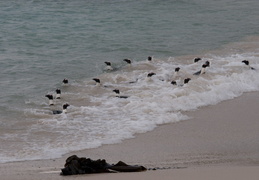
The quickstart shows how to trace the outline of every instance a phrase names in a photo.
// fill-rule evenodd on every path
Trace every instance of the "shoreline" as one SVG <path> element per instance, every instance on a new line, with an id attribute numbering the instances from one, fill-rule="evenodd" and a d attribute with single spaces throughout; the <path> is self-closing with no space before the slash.
<path id="1" fill-rule="evenodd" d="M 136 134 L 135 138 L 125 140 L 118 144 L 104 145 L 98 148 L 84 150 L 67 154 L 57 159 L 12 162 L 0 164 L 0 174 L 5 180 L 26 179 L 42 179 L 48 178 L 53 179 L 74 178 L 81 179 L 85 178 L 118 179 L 122 177 L 127 179 L 147 177 L 150 179 L 156 179 L 155 177 L 162 176 L 169 177 L 179 173 L 179 178 L 186 173 L 192 175 L 199 172 L 223 172 L 229 169 L 243 176 L 249 172 L 255 173 L 253 177 L 258 177 L 259 161 L 259 144 L 258 140 L 259 134 L 259 123 L 258 119 L 259 115 L 258 107 L 259 103 L 259 92 L 250 92 L 242 95 L 234 99 L 224 101 L 216 105 L 206 106 L 192 112 L 185 112 L 191 119 L 179 122 L 161 125 L 156 128 L 152 131 L 142 134 Z M 80 157 L 88 157 L 94 160 L 99 159 L 105 159 L 109 163 L 116 163 L 119 161 L 123 161 L 128 164 L 133 165 L 137 164 L 142 165 L 148 168 L 170 168 L 167 170 L 147 171 L 142 173 L 126 173 L 85 175 L 65 177 L 59 175 L 60 170 L 63 166 L 67 157 L 74 154 Z M 201 174 L 200 178 L 206 179 Z M 226 177 L 229 173 L 225 172 Z M 224 173 L 220 175 L 224 176 Z"/>

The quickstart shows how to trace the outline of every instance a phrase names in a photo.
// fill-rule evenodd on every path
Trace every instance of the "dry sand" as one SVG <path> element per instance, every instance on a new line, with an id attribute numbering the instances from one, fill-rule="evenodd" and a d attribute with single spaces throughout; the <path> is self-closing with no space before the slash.
<path id="1" fill-rule="evenodd" d="M 233 100 L 225 101 L 213 106 L 204 107 L 196 111 L 185 113 L 192 118 L 185 121 L 158 126 L 154 131 L 142 134 L 139 134 L 133 139 L 126 140 L 121 143 L 113 145 L 105 145 L 99 148 L 75 152 L 66 155 L 59 159 L 19 162 L 0 164 L 0 179 L 7 180 L 26 179 L 26 180 L 49 179 L 55 180 L 62 179 L 111 179 L 115 180 L 128 179 L 145 179 L 154 180 L 158 178 L 180 180 L 189 179 L 197 180 L 206 179 L 229 179 L 227 180 L 259 179 L 259 92 L 252 93 L 247 93 Z M 72 154 L 76 154 L 80 157 L 88 157 L 92 159 L 106 159 L 108 163 L 115 163 L 120 160 L 132 165 L 138 164 L 150 168 L 166 168 L 163 170 L 152 170 L 144 172 L 132 173 L 98 174 L 70 176 L 60 176 L 59 173 L 64 163 L 66 158 Z"/>

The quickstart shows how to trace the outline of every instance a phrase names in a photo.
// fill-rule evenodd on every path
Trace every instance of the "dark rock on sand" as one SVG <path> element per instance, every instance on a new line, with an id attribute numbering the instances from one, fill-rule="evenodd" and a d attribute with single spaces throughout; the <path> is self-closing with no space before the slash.
<path id="1" fill-rule="evenodd" d="M 68 157 L 65 164 L 65 168 L 61 169 L 61 175 L 70 175 L 83 174 L 102 173 L 121 172 L 136 172 L 145 171 L 146 169 L 145 167 L 136 165 L 137 166 L 128 165 L 124 162 L 120 161 L 116 164 L 115 165 L 107 163 L 105 159 L 92 160 L 92 159 L 84 157 L 80 158 L 75 155 Z"/>

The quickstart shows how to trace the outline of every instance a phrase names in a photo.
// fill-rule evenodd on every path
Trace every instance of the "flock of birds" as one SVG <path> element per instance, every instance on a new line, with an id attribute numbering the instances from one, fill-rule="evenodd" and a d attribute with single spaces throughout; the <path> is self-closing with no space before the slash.
<path id="1" fill-rule="evenodd" d="M 53 106 L 54 104 L 54 98 L 57 99 L 61 99 L 61 91 L 60 89 L 56 89 L 56 92 L 55 97 L 53 94 L 49 94 L 45 95 L 49 100 L 49 106 Z M 207 66 L 208 67 L 210 67 L 210 63 L 211 62 L 207 61 L 202 65 L 201 70 L 200 70 L 192 74 L 195 75 L 200 75 L 205 74 Z M 66 103 L 64 104 L 63 105 L 63 109 L 61 110 L 53 110 L 52 113 L 55 114 L 59 114 L 66 113 L 67 111 L 68 106 L 71 106 L 67 103 Z M 172 85 L 183 86 L 183 85 L 188 83 L 191 79 L 192 78 L 187 78 L 183 80 L 183 84 L 176 84 L 178 83 L 174 80 L 170 80 L 172 81 L 170 82 Z M 118 89 L 114 89 L 113 91 L 116 95 L 116 97 L 121 98 L 128 98 L 129 96 L 120 95 L 120 90 Z M 107 65 L 106 66 L 105 70 L 108 71 L 113 71 L 114 69 L 112 66 L 111 62 L 105 61 L 107 62 L 103 62 Z M 243 60 L 242 62 L 252 70 L 255 70 L 255 68 L 251 67 L 248 60 Z M 102 84 L 101 83 L 100 79 L 96 78 L 91 79 L 96 82 L 96 86 L 100 86 Z M 153 72 L 151 72 L 147 74 L 147 80 L 150 80 L 151 77 L 157 74 Z M 175 78 L 180 70 L 180 67 L 176 67 L 174 72 L 174 76 Z M 126 62 L 130 67 L 132 63 L 132 62 L 130 59 L 125 59 L 122 61 Z M 198 57 L 197 57 L 193 59 L 194 63 L 196 63 L 202 60 L 202 58 Z M 68 85 L 68 78 L 67 80 L 66 78 L 62 81 L 64 85 Z M 152 57 L 150 55 L 147 60 L 150 61 L 152 61 Z M 135 83 L 138 81 L 134 81 L 132 82 L 128 82 L 131 83 Z"/>

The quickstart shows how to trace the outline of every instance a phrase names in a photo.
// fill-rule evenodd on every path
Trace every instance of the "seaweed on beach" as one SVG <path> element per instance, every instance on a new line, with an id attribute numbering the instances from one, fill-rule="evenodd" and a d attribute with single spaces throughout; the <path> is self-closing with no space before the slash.
<path id="1" fill-rule="evenodd" d="M 80 158 L 75 155 L 74 155 L 67 158 L 63 169 L 61 169 L 61 175 L 71 175 L 84 174 L 103 173 L 125 172 L 137 172 L 144 171 L 148 170 L 145 167 L 137 165 L 129 165 L 121 161 L 115 164 L 111 164 L 107 163 L 105 159 L 91 160 L 93 159 L 82 157 Z"/>

